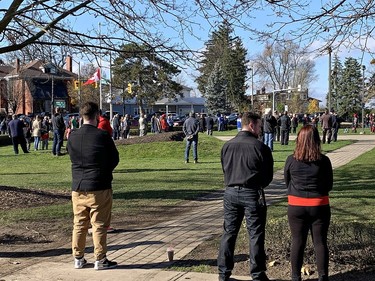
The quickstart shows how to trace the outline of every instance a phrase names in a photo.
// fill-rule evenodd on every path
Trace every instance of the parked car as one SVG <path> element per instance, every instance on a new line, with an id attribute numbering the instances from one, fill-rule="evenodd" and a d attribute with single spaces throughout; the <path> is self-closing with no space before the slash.
<path id="1" fill-rule="evenodd" d="M 80 114 L 78 113 L 71 113 L 67 114 L 63 116 L 64 122 L 66 126 L 69 124 L 69 121 L 73 116 L 79 118 L 80 116 Z"/>
<path id="2" fill-rule="evenodd" d="M 232 125 L 236 125 L 237 123 L 238 113 L 231 113 L 231 114 L 227 116 L 228 124 Z"/>

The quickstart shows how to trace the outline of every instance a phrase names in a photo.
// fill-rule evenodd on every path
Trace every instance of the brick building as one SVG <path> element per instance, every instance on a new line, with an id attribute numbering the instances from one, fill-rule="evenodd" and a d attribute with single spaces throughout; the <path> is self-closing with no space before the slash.
<path id="1" fill-rule="evenodd" d="M 46 112 L 51 112 L 55 106 L 59 106 L 69 111 L 71 106 L 68 91 L 69 86 L 78 76 L 72 72 L 72 58 L 68 56 L 66 60 L 66 68 L 57 67 L 51 63 L 45 63 L 39 60 L 36 60 L 24 65 L 20 65 L 20 60 L 16 60 L 14 66 L 0 65 L 0 108 L 8 114 L 26 114 Z"/>

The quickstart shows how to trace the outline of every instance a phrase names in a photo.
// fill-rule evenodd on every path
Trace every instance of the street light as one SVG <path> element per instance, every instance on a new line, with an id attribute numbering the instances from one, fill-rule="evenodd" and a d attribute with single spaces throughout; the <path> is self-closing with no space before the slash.
<path id="1" fill-rule="evenodd" d="M 331 71 L 331 55 L 332 51 L 331 47 L 328 47 L 329 62 L 328 79 L 328 109 L 331 110 L 331 79 L 332 72 Z"/>
<path id="2" fill-rule="evenodd" d="M 362 114 L 361 112 L 362 116 L 362 134 L 364 134 L 364 103 L 365 87 L 365 74 L 366 66 L 364 65 L 362 65 L 362 91 L 361 104 Z"/>

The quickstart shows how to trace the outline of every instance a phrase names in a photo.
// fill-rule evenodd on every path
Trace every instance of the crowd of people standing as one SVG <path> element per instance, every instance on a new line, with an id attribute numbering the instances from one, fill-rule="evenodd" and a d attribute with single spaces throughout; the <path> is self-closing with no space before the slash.
<path id="1" fill-rule="evenodd" d="M 321 129 L 322 135 L 322 143 L 329 143 L 337 141 L 338 131 L 342 120 L 332 108 L 329 112 L 328 108 L 321 114 L 316 114 L 312 116 L 305 114 L 301 116 L 298 114 L 291 114 L 286 111 L 279 113 L 276 110 L 272 113 L 271 109 L 267 109 L 262 119 L 263 124 L 262 128 L 262 132 L 260 136 L 261 140 L 273 151 L 273 145 L 274 141 L 280 142 L 281 145 L 288 145 L 290 133 L 296 135 L 298 127 L 300 126 L 304 127 L 308 125 Z M 369 115 L 368 127 L 375 133 L 375 114 Z M 353 128 L 357 126 L 352 125 Z M 354 117 L 354 123 L 355 121 L 355 115 Z M 372 121 L 370 120 L 372 115 Z M 372 129 L 373 125 L 374 129 Z"/>

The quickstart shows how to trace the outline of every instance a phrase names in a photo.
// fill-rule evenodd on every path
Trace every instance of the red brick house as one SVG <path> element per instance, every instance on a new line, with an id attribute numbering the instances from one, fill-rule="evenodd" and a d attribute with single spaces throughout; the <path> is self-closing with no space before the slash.
<path id="1" fill-rule="evenodd" d="M 59 106 L 69 111 L 71 106 L 68 91 L 69 85 L 73 83 L 74 79 L 77 79 L 77 75 L 72 72 L 72 61 L 71 57 L 67 57 L 66 64 L 66 69 L 58 67 L 50 63 L 44 63 L 38 60 L 33 61 L 25 65 L 20 65 L 19 60 L 16 61 L 14 66 L 0 66 L 0 107 L 8 114 L 25 114 L 47 112 L 51 112 L 55 106 Z"/>

